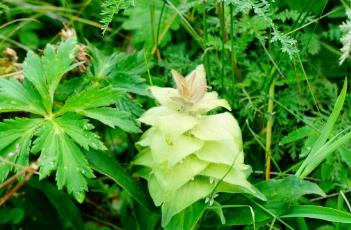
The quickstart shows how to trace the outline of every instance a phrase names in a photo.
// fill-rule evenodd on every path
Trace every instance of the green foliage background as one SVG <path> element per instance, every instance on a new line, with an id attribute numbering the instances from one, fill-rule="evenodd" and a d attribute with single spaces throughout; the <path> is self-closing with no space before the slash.
<path id="1" fill-rule="evenodd" d="M 135 174 L 136 169 L 130 163 L 137 152 L 134 144 L 147 127 L 140 126 L 136 119 L 147 109 L 156 104 L 147 89 L 149 85 L 174 86 L 169 72 L 173 69 L 185 74 L 192 70 L 199 64 L 205 64 L 209 86 L 229 102 L 242 130 L 246 163 L 252 166 L 254 172 L 249 179 L 268 198 L 267 202 L 257 200 L 249 196 L 221 194 L 211 207 L 201 200 L 174 217 L 165 229 L 349 229 L 351 225 L 350 187 L 351 147 L 350 143 L 351 105 L 349 92 L 350 58 L 339 64 L 342 37 L 348 33 L 339 26 L 348 24 L 350 19 L 346 13 L 351 6 L 350 1 L 318 0 L 305 1 L 233 0 L 216 1 L 208 0 L 83 0 L 79 1 L 67 0 L 36 1 L 30 0 L 3 0 L 0 5 L 0 84 L 0 202 L 17 183 L 25 182 L 0 208 L 0 229 L 160 229 L 160 210 L 152 203 L 144 181 Z M 74 37 L 62 42 L 62 29 L 76 31 Z M 39 165 L 39 171 L 32 172 L 30 166 L 31 161 Z M 5 184 L 12 175 L 18 175 L 18 180 Z M 10 47 L 18 54 L 14 56 L 5 50 Z M 272 164 L 267 170 L 267 157 Z M 25 176 L 34 173 L 28 181 Z"/>

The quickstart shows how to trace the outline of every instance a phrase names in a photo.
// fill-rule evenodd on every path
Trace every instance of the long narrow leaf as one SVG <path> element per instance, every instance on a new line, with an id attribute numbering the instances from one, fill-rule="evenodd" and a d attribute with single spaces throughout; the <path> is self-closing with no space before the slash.
<path id="1" fill-rule="evenodd" d="M 296 173 L 296 176 L 303 178 L 302 174 L 307 175 L 307 174 L 303 172 L 308 168 L 311 163 L 312 162 L 316 160 L 315 157 L 320 158 L 320 156 L 316 154 L 323 145 L 325 144 L 329 137 L 330 133 L 331 133 L 336 121 L 339 116 L 344 103 L 346 97 L 347 87 L 347 80 L 345 80 L 344 83 L 343 87 L 339 96 L 338 97 L 334 107 L 333 111 L 329 117 L 326 124 L 322 130 L 321 129 L 321 134 L 312 147 L 311 151 L 310 152 L 305 160 Z M 312 171 L 310 168 L 306 170 L 308 171 Z"/>
<path id="2" fill-rule="evenodd" d="M 303 217 L 308 218 L 319 219 L 332 222 L 342 223 L 346 223 L 351 224 L 351 214 L 346 212 L 331 208 L 311 205 L 298 205 L 292 207 L 290 212 L 287 214 L 280 217 L 283 218 L 292 218 Z"/>

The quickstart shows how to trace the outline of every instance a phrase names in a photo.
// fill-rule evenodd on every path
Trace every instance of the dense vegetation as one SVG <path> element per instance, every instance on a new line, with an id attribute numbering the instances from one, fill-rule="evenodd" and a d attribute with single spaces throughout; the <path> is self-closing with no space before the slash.
<path id="1" fill-rule="evenodd" d="M 279 1 L 257 0 L 80 0 L 1 0 L 0 8 L 0 229 L 259 229 L 351 229 L 350 179 L 351 175 L 351 99 L 349 89 L 351 38 L 351 2 L 347 0 L 283 0 Z"/>

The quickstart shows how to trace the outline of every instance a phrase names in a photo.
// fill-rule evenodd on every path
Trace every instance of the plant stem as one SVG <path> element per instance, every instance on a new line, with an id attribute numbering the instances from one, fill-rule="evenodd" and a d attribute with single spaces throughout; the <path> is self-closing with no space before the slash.
<path id="1" fill-rule="evenodd" d="M 271 159 L 271 152 L 272 136 L 273 116 L 273 103 L 275 84 L 275 80 L 273 79 L 270 86 L 269 90 L 268 109 L 268 119 L 266 127 L 266 145 L 265 150 L 266 164 L 265 179 L 268 180 L 270 179 Z"/>
<path id="2" fill-rule="evenodd" d="M 205 69 L 207 74 L 209 74 L 209 67 L 210 69 L 209 63 L 209 59 L 206 53 L 206 48 L 208 39 L 207 22 L 207 14 L 206 10 L 207 4 L 207 0 L 203 0 L 203 27 L 204 45 L 205 46 L 204 48 L 205 50 L 204 55 Z"/>
<path id="3" fill-rule="evenodd" d="M 222 70 L 221 77 L 221 87 L 223 91 L 224 89 L 224 73 L 225 75 L 224 66 L 225 66 L 224 64 L 225 40 L 225 30 L 224 7 L 224 1 L 222 1 L 222 4 L 218 3 L 218 13 L 220 20 L 221 35 L 222 41 L 221 58 L 221 72 Z"/>
<path id="4" fill-rule="evenodd" d="M 161 57 L 160 52 L 158 48 L 159 42 L 159 37 L 161 26 L 162 19 L 164 12 L 166 4 L 164 1 L 163 3 L 159 17 L 158 22 L 157 28 L 156 39 L 155 45 L 156 47 L 156 54 L 159 60 Z"/>
<path id="5" fill-rule="evenodd" d="M 150 21 L 152 40 L 154 44 L 154 46 L 158 47 L 157 46 L 157 44 L 156 39 L 154 26 L 155 18 L 155 8 L 154 1 L 151 2 L 153 3 L 151 3 L 149 8 L 150 14 Z"/>
<path id="6" fill-rule="evenodd" d="M 233 11 L 233 6 L 234 5 L 230 4 L 230 35 L 231 41 L 230 39 L 231 47 L 231 55 L 232 71 L 232 75 L 233 83 L 235 84 L 236 81 L 240 81 L 241 79 L 240 74 L 238 70 L 236 56 L 234 50 L 234 28 Z"/>

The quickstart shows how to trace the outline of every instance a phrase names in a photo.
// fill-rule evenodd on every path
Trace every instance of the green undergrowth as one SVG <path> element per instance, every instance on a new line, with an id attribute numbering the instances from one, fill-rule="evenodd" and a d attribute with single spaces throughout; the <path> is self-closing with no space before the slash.
<path id="1" fill-rule="evenodd" d="M 0 229 L 168 229 L 172 230 L 185 229 L 351 229 L 350 187 L 351 147 L 350 59 L 351 43 L 351 1 L 314 0 L 310 1 L 226 0 L 221 1 L 187 0 L 80 0 L 20 1 L 4 0 L 0 3 Z"/>

